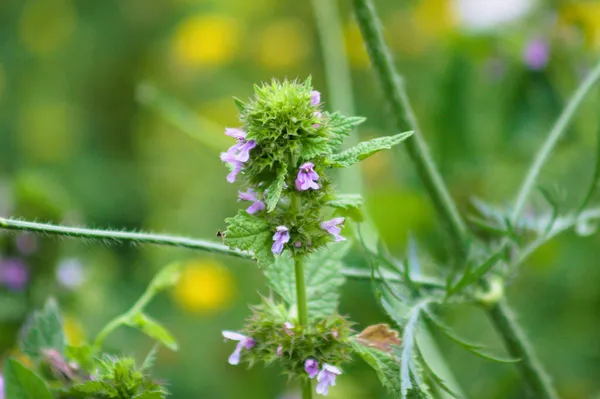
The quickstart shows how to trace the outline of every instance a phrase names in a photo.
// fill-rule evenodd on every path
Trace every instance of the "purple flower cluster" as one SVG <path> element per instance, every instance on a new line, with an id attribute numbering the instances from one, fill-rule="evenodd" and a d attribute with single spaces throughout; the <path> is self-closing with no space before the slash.
<path id="1" fill-rule="evenodd" d="M 229 164 L 232 170 L 227 177 L 227 181 L 231 183 L 235 182 L 237 175 L 241 170 L 245 162 L 249 160 L 251 150 L 256 147 L 256 140 L 246 140 L 247 133 L 244 130 L 236 128 L 226 128 L 225 134 L 236 139 L 237 143 L 230 147 L 227 152 L 221 153 L 221 160 Z"/>
<path id="2" fill-rule="evenodd" d="M 335 218 L 331 220 L 327 221 L 321 223 L 321 228 L 325 230 L 329 233 L 333 235 L 335 239 L 335 242 L 344 241 L 347 239 L 340 235 L 341 229 L 340 225 L 344 223 L 345 219 L 346 218 L 341 217 Z"/>
<path id="3" fill-rule="evenodd" d="M 535 38 L 527 43 L 526 47 L 525 47 L 523 56 L 525 64 L 532 70 L 538 71 L 544 69 L 548 63 L 550 56 L 550 51 L 548 42 L 546 40 L 539 38 Z"/>
<path id="4" fill-rule="evenodd" d="M 313 359 L 307 359 L 305 362 L 305 370 L 310 378 L 313 379 L 316 375 L 318 384 L 317 383 L 316 392 L 319 394 L 326 396 L 328 395 L 328 391 L 330 386 L 335 386 L 336 382 L 336 377 L 341 374 L 341 370 L 336 367 L 329 364 L 325 363 L 319 372 L 319 366 L 317 361 Z"/>
<path id="5" fill-rule="evenodd" d="M 3 376 L 0 373 L 0 399 L 5 399 L 4 382 Z"/>
<path id="6" fill-rule="evenodd" d="M 319 189 L 321 187 L 315 182 L 319 180 L 319 176 L 314 170 L 314 163 L 308 162 L 300 166 L 297 177 L 295 181 L 296 189 L 299 191 L 305 191 L 311 188 L 315 190 Z"/>
<path id="7" fill-rule="evenodd" d="M 243 334 L 231 331 L 223 331 L 222 334 L 225 339 L 233 340 L 238 342 L 235 350 L 230 356 L 228 360 L 229 364 L 234 365 L 238 365 L 240 361 L 241 351 L 244 349 L 248 350 L 255 346 L 256 342 L 253 338 L 243 335 Z"/>
<path id="8" fill-rule="evenodd" d="M 18 258 L 9 258 L 0 260 L 0 284 L 4 285 L 9 289 L 15 291 L 20 291 L 25 288 L 29 280 L 29 271 L 24 261 Z"/>
<path id="9" fill-rule="evenodd" d="M 272 246 L 272 250 L 273 254 L 280 254 L 283 250 L 284 245 L 290 240 L 289 229 L 285 226 L 279 226 L 276 228 L 276 232 L 273 237 L 274 242 Z"/>
<path id="10" fill-rule="evenodd" d="M 253 203 L 246 210 L 249 214 L 253 214 L 257 212 L 261 211 L 265 209 L 265 205 L 263 201 L 262 201 L 257 198 L 257 193 L 253 189 L 249 188 L 246 192 L 239 192 L 239 200 L 248 201 L 252 201 Z"/>

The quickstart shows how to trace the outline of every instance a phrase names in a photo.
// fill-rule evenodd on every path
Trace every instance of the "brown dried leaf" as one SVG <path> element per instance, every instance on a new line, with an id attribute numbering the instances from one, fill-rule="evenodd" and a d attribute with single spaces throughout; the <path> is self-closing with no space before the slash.
<path id="1" fill-rule="evenodd" d="M 357 336 L 356 341 L 365 346 L 370 348 L 374 348 L 388 353 L 392 350 L 391 345 L 401 345 L 401 340 L 397 331 L 393 330 L 386 324 L 379 324 L 370 326 L 365 329 Z"/>

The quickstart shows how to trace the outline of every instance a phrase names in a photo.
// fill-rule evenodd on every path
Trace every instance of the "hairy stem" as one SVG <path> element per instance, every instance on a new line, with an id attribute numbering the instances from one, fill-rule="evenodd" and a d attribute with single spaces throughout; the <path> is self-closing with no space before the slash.
<path id="1" fill-rule="evenodd" d="M 516 363 L 536 398 L 558 399 L 558 396 L 551 383 L 550 379 L 537 358 L 524 333 L 516 320 L 512 311 L 503 300 L 489 309 L 488 314 L 501 336 L 510 355 L 516 358 L 521 358 L 520 362 Z"/>
<path id="2" fill-rule="evenodd" d="M 295 265 L 295 271 L 296 293 L 297 299 L 298 321 L 305 328 L 308 324 L 308 312 L 306 294 L 306 289 L 304 267 L 303 259 L 299 256 L 294 257 Z M 312 385 L 310 380 L 303 380 L 302 389 L 302 395 L 303 399 L 312 399 Z"/>
<path id="3" fill-rule="evenodd" d="M 398 131 L 404 131 L 408 127 L 415 132 L 412 137 L 406 140 L 405 144 L 410 158 L 433 203 L 452 239 L 451 241 L 456 252 L 462 257 L 466 252 L 466 244 L 468 240 L 468 231 L 430 155 L 429 150 L 421 135 L 421 131 L 411 105 L 402 79 L 395 70 L 392 57 L 384 39 L 381 24 L 376 14 L 374 6 L 371 0 L 354 0 L 353 3 L 359 26 L 373 65 L 376 71 L 387 100 L 393 112 Z"/>
<path id="4" fill-rule="evenodd" d="M 396 124 L 401 131 L 407 122 L 415 132 L 412 138 L 406 141 L 407 149 L 420 177 L 435 205 L 437 211 L 447 227 L 454 247 L 460 258 L 465 259 L 469 238 L 469 234 L 463 221 L 440 176 L 424 142 L 402 81 L 395 69 L 391 55 L 383 36 L 381 23 L 376 14 L 372 0 L 353 0 L 353 5 L 362 34 L 373 64 L 390 105 L 395 114 Z M 523 363 L 520 367 L 524 380 L 534 390 L 536 397 L 551 399 L 553 390 L 542 367 L 537 361 L 529 343 L 514 319 L 498 317 L 510 314 L 509 306 L 503 303 L 488 311 L 496 329 L 502 336 L 512 355 L 521 359 Z"/>
<path id="5" fill-rule="evenodd" d="M 522 184 L 515 202 L 511 219 L 513 225 L 517 222 L 522 213 L 528 199 L 536 184 L 537 179 L 544 165 L 549 158 L 553 150 L 568 126 L 578 108 L 592 88 L 600 79 L 600 60 L 593 70 L 588 75 L 571 98 L 548 135 L 544 143 L 538 152 Z"/>
<path id="6" fill-rule="evenodd" d="M 224 245 L 208 241 L 181 237 L 147 233 L 103 230 L 84 228 L 70 227 L 58 225 L 23 221 L 12 219 L 0 218 L 0 229 L 24 231 L 39 233 L 43 234 L 103 241 L 110 242 L 114 241 L 119 242 L 128 242 L 136 244 L 153 244 L 171 246 L 200 250 L 214 253 L 244 258 L 251 258 L 250 254 L 230 249 Z"/>

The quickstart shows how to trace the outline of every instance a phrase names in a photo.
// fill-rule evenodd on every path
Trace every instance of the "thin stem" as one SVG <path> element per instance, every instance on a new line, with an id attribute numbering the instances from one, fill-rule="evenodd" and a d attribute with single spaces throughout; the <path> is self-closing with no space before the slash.
<path id="1" fill-rule="evenodd" d="M 12 219 L 0 218 L 0 229 L 24 231 L 60 236 L 86 239 L 91 240 L 100 240 L 108 242 L 129 242 L 137 244 L 153 244 L 180 247 L 210 252 L 220 254 L 243 258 L 251 258 L 251 254 L 230 249 L 224 245 L 208 241 L 188 238 L 148 233 L 103 230 L 84 228 L 71 227 L 49 224 L 23 221 Z"/>
<path id="2" fill-rule="evenodd" d="M 510 355 L 516 358 L 521 358 L 520 362 L 516 363 L 529 386 L 536 398 L 559 399 L 547 374 L 537 358 L 524 333 L 515 319 L 513 312 L 505 302 L 501 301 L 489 309 L 488 314 L 499 332 Z"/>
<path id="3" fill-rule="evenodd" d="M 352 0 L 359 25 L 373 64 L 383 87 L 387 100 L 395 114 L 396 122 L 399 130 L 403 130 L 407 122 L 415 132 L 412 139 L 406 141 L 409 154 L 441 218 L 449 230 L 453 246 L 462 260 L 466 259 L 466 249 L 469 239 L 469 234 L 464 223 L 439 174 L 424 142 L 401 79 L 395 70 L 391 55 L 383 37 L 381 23 L 376 14 L 372 0 Z M 503 316 L 511 314 L 507 304 L 502 303 L 488 311 L 496 329 L 502 336 L 512 356 L 522 359 L 521 372 L 527 384 L 534 389 L 538 398 L 554 399 L 553 390 L 542 367 L 537 361 L 529 343 L 515 320 Z"/>
<path id="4" fill-rule="evenodd" d="M 411 105 L 402 79 L 398 74 L 395 69 L 392 57 L 384 39 L 380 22 L 376 14 L 375 9 L 371 0 L 354 0 L 353 3 L 359 26 L 368 51 L 387 100 L 393 111 L 397 129 L 402 132 L 408 127 L 415 132 L 411 138 L 405 141 L 408 153 L 422 182 L 425 186 L 434 205 L 449 233 L 455 250 L 462 258 L 466 252 L 466 243 L 468 242 L 467 229 L 430 155 L 429 150 L 421 135 L 421 131 Z"/>
<path id="5" fill-rule="evenodd" d="M 520 188 L 513 210 L 511 221 L 515 224 L 521 215 L 528 199 L 536 184 L 537 179 L 544 165 L 549 158 L 552 152 L 559 140 L 566 130 L 576 111 L 592 88 L 600 79 L 600 60 L 595 67 L 589 74 L 571 98 L 550 132 L 543 145 L 538 152 Z"/>
<path id="6" fill-rule="evenodd" d="M 295 265 L 295 271 L 296 293 L 297 299 L 298 319 L 301 326 L 306 327 L 308 324 L 308 312 L 306 294 L 306 289 L 304 267 L 303 259 L 299 256 L 294 257 Z M 312 385 L 310 380 L 303 380 L 302 385 L 302 399 L 312 399 Z"/>

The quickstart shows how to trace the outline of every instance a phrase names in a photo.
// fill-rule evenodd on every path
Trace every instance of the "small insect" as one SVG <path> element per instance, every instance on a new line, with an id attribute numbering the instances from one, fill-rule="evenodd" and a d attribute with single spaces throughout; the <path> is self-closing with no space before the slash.
<path id="1" fill-rule="evenodd" d="M 218 230 L 216 235 L 217 237 L 222 239 L 224 242 L 225 238 L 225 233 L 220 231 L 221 230 Z"/>

